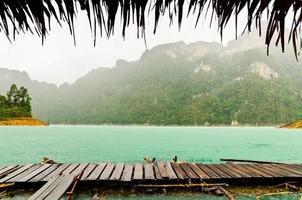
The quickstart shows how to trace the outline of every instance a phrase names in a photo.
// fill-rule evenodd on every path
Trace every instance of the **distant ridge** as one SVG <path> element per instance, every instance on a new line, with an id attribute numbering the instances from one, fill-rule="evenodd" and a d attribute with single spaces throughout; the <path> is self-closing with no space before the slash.
<path id="1" fill-rule="evenodd" d="M 98 68 L 91 71 L 71 84 L 65 84 L 59 87 L 55 85 L 31 80 L 27 74 L 8 70 L 0 69 L 0 93 L 7 91 L 9 85 L 16 83 L 29 89 L 32 99 L 32 111 L 34 117 L 55 124 L 136 124 L 159 125 L 229 125 L 234 124 L 255 126 L 284 124 L 302 119 L 302 75 L 301 58 L 299 64 L 291 52 L 282 53 L 279 48 L 271 48 L 268 57 L 262 42 L 257 42 L 256 37 L 246 35 L 235 41 L 230 43 L 226 46 L 213 42 L 197 42 L 188 44 L 181 42 L 159 45 L 143 53 L 140 59 L 130 62 L 123 60 L 118 60 L 114 68 Z"/>

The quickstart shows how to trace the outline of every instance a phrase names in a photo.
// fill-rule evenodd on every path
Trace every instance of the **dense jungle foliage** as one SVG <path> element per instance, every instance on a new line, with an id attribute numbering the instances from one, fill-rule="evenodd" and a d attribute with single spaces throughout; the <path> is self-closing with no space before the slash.
<path id="1" fill-rule="evenodd" d="M 6 96 L 0 95 L 0 119 L 20 118 L 23 117 L 30 117 L 32 116 L 31 111 L 31 102 L 30 104 L 31 99 L 26 88 L 22 87 L 18 88 L 14 83 L 13 85 L 11 85 L 10 89 L 7 93 Z"/>

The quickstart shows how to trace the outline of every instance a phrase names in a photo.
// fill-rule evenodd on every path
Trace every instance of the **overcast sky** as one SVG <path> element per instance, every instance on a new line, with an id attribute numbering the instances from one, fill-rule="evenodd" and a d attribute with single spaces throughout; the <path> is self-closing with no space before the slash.
<path id="1" fill-rule="evenodd" d="M 88 72 L 92 69 L 100 67 L 110 67 L 114 66 L 117 59 L 137 60 L 146 49 L 146 47 L 143 39 L 137 39 L 135 26 L 127 30 L 126 40 L 124 40 L 121 35 L 120 24 L 118 20 L 114 36 L 109 39 L 98 37 L 96 48 L 93 44 L 93 39 L 85 13 L 80 13 L 75 22 L 77 46 L 74 46 L 73 40 L 66 25 L 62 28 L 54 22 L 52 25 L 52 29 L 43 46 L 39 37 L 28 33 L 24 35 L 19 35 L 13 43 L 9 42 L 4 34 L 0 32 L 0 67 L 19 70 L 28 72 L 31 78 L 36 80 L 59 84 L 66 82 L 71 83 Z M 153 35 L 153 15 L 147 22 L 146 39 L 147 37 L 147 45 L 149 49 L 159 44 L 179 41 L 181 40 L 187 43 L 198 41 L 216 41 L 220 42 L 220 36 L 215 25 L 209 28 L 209 21 L 201 21 L 196 29 L 194 28 L 195 22 L 194 18 L 185 19 L 180 33 L 176 24 L 169 28 L 169 21 L 167 17 L 161 19 L 158 30 L 156 35 Z M 225 31 L 223 43 L 225 44 L 230 40 L 235 39 L 234 24 L 231 23 Z M 242 28 L 245 22 L 241 16 L 239 24 Z"/>

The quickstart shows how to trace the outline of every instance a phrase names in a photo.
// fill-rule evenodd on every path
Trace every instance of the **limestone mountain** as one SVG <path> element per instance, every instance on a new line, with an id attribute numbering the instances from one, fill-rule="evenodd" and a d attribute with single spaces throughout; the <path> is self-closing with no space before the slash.
<path id="1" fill-rule="evenodd" d="M 26 73 L 2 69 L 0 71 L 0 93 L 7 90 L 8 86 L 13 83 L 27 87 L 33 99 L 32 104 L 34 116 L 51 123 L 86 124 L 101 124 L 105 123 L 122 124 L 185 124 L 189 125 L 194 124 L 202 125 L 207 124 L 230 124 L 234 122 L 241 124 L 262 125 L 283 123 L 297 120 L 302 118 L 302 58 L 297 62 L 292 52 L 281 53 L 279 48 L 270 48 L 270 56 L 266 56 L 266 48 L 261 41 L 246 35 L 224 46 L 219 43 L 198 42 L 189 44 L 179 42 L 157 46 L 143 53 L 139 60 L 131 62 L 123 60 L 118 60 L 114 68 L 98 68 L 85 75 L 72 84 L 65 84 L 59 87 L 55 85 L 32 81 Z"/>

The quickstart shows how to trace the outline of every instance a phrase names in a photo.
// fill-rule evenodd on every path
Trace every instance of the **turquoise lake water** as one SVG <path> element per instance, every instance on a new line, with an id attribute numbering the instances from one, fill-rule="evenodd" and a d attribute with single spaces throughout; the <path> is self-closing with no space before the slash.
<path id="1" fill-rule="evenodd" d="M 157 127 L 123 126 L 119 127 L 111 126 L 51 126 L 47 127 L 0 127 L 0 165 L 38 162 L 45 156 L 60 162 L 99 162 L 103 161 L 120 162 L 132 162 L 143 161 L 143 157 L 146 156 L 169 160 L 176 154 L 180 160 L 208 163 L 219 162 L 220 158 L 255 159 L 260 160 L 296 162 L 302 162 L 302 130 L 294 130 L 270 128 L 214 128 L 192 127 Z"/>
<path id="2" fill-rule="evenodd" d="M 229 158 L 263 160 L 296 163 L 302 163 L 302 130 L 294 130 L 270 128 L 231 128 L 219 127 L 215 128 L 195 127 L 155 127 L 133 126 L 51 126 L 47 127 L 0 127 L 0 165 L 19 164 L 38 162 L 45 156 L 60 162 L 66 162 L 70 163 L 77 162 L 126 162 L 130 163 L 143 161 L 144 156 L 154 157 L 161 159 L 169 160 L 176 155 L 181 160 L 204 163 L 208 163 L 219 162 L 219 158 Z M 192 196 L 174 196 L 164 195 L 148 196 L 132 196 L 128 197 L 122 196 L 109 196 L 105 199 L 125 199 L 129 200 L 144 199 L 185 199 L 215 199 L 212 197 L 198 195 Z M 286 197 L 276 197 L 279 199 L 296 199 L 296 196 L 288 196 Z M 9 199 L 27 199 L 23 196 L 9 197 Z M 276 199 L 275 197 L 265 199 Z M 249 199 L 247 196 L 242 199 Z"/>

